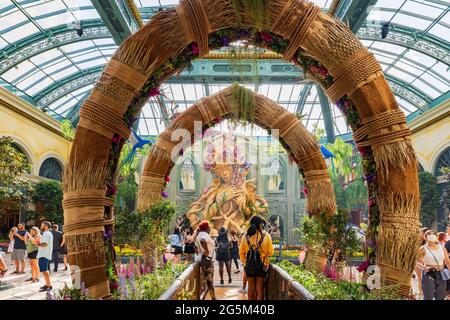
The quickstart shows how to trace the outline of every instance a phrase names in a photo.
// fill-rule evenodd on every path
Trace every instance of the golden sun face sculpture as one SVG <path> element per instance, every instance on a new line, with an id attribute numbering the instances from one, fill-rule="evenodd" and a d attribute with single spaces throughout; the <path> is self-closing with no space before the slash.
<path id="1" fill-rule="evenodd" d="M 253 180 L 245 180 L 250 168 L 250 163 L 246 161 L 243 153 L 237 143 L 237 136 L 223 134 L 213 137 L 206 147 L 206 158 L 204 162 L 204 166 L 205 170 L 210 171 L 215 177 L 211 185 L 204 189 L 200 198 L 192 204 L 186 215 L 190 222 L 192 227 L 195 229 L 201 220 L 209 220 L 212 226 L 211 233 L 213 236 L 217 235 L 220 228 L 224 227 L 239 234 L 245 231 L 248 222 L 253 215 L 263 215 L 267 213 L 268 207 L 267 201 L 256 193 L 256 187 Z"/>

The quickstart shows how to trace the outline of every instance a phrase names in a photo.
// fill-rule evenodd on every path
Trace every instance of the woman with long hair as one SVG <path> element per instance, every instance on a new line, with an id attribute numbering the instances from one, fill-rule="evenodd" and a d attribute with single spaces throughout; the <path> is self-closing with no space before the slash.
<path id="1" fill-rule="evenodd" d="M 230 246 L 230 242 L 228 236 L 228 230 L 222 226 L 219 230 L 219 234 L 216 240 L 216 259 L 219 263 L 220 284 L 224 285 L 223 273 L 224 275 L 224 265 L 227 271 L 228 277 L 228 283 L 232 283 L 231 272 L 231 263 Z"/>
<path id="2" fill-rule="evenodd" d="M 250 225 L 247 231 L 245 238 L 241 241 L 240 250 L 240 260 L 244 263 L 248 284 L 248 300 L 264 300 L 264 293 L 265 281 L 270 263 L 270 257 L 274 254 L 274 250 L 271 237 L 264 229 L 266 223 L 264 219 L 258 216 L 253 216 L 250 221 Z"/>
<path id="3" fill-rule="evenodd" d="M 239 257 L 239 244 L 238 240 L 239 240 L 235 231 L 231 231 L 231 235 L 230 238 L 231 242 L 231 246 L 230 251 L 232 261 L 233 260 L 236 267 L 235 274 L 236 272 L 236 274 L 240 272 L 239 267 L 238 261 Z"/>
<path id="4" fill-rule="evenodd" d="M 449 275 L 448 270 L 444 269 L 445 265 L 450 270 L 450 261 L 447 250 L 442 246 L 438 244 L 437 232 L 429 229 L 425 234 L 425 238 L 427 243 L 420 248 L 417 266 L 422 270 L 422 282 L 423 300 L 444 300 L 446 295 L 446 283 Z"/>
<path id="5" fill-rule="evenodd" d="M 190 263 L 193 262 L 193 256 L 195 253 L 195 242 L 194 233 L 191 227 L 190 227 L 186 230 L 186 234 L 184 242 L 184 253 L 186 256 L 186 262 Z"/>
<path id="6" fill-rule="evenodd" d="M 171 252 L 174 256 L 173 262 L 177 264 L 181 262 L 181 255 L 183 251 L 182 249 L 183 243 L 183 241 L 180 230 L 178 227 L 176 227 L 173 234 L 169 236 L 170 243 L 171 247 Z"/>
<path id="7" fill-rule="evenodd" d="M 30 228 L 29 232 L 25 235 L 26 249 L 28 258 L 31 269 L 31 277 L 27 281 L 35 282 L 39 282 L 39 277 L 40 273 L 37 256 L 38 251 L 38 247 L 35 243 L 41 240 L 41 236 L 39 228 L 35 227 Z"/>

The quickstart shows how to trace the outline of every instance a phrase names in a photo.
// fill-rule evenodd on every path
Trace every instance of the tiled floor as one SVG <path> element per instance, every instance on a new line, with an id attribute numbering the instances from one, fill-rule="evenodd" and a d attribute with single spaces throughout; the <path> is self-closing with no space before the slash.
<path id="1" fill-rule="evenodd" d="M 46 293 L 39 292 L 39 288 L 44 285 L 43 277 L 41 275 L 41 281 L 38 283 L 31 283 L 24 280 L 30 278 L 31 273 L 27 260 L 26 270 L 25 268 L 26 273 L 18 275 L 11 272 L 15 271 L 15 266 L 10 261 L 10 254 L 5 254 L 3 256 L 7 263 L 8 268 L 8 272 L 4 278 L 0 279 L 0 300 L 44 300 L 46 297 Z M 62 289 L 66 283 L 69 286 L 71 286 L 71 280 L 69 271 L 62 271 L 64 266 L 60 265 L 61 269 L 57 272 L 51 272 L 51 279 L 52 285 L 54 290 Z"/>

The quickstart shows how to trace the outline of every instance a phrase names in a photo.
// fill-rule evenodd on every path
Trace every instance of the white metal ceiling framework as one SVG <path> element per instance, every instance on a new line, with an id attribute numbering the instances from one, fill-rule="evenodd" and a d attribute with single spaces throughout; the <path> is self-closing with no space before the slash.
<path id="1" fill-rule="evenodd" d="M 46 111 L 57 119 L 62 119 L 74 114 L 91 89 L 117 47 L 90 0 L 2 0 L 0 4 L 0 84 Z M 450 2 L 438 0 L 425 1 L 413 0 L 378 0 L 357 34 L 363 43 L 376 55 L 399 102 L 406 114 L 425 111 L 437 99 L 450 93 L 450 61 L 448 36 L 450 32 Z M 165 97 L 150 100 L 143 110 L 138 127 L 141 135 L 156 135 L 164 129 L 166 122 L 161 113 L 161 105 L 172 108 L 176 105 L 179 112 L 197 100 L 219 90 L 230 84 L 169 83 L 162 86 Z M 299 112 L 305 116 L 304 121 L 308 129 L 325 128 L 317 88 L 307 83 L 247 85 L 278 102 L 292 112 Z M 179 0 L 134 0 L 146 21 L 160 8 L 176 4 Z M 334 130 L 337 135 L 349 132 L 345 120 L 336 108 L 331 108 Z M 331 4 L 332 0 L 315 0 L 325 11 Z M 389 23 L 389 33 L 385 38 L 381 38 L 381 30 L 384 23 Z M 73 22 L 82 22 L 83 34 L 79 36 Z M 255 134 L 267 134 L 256 129 Z"/>

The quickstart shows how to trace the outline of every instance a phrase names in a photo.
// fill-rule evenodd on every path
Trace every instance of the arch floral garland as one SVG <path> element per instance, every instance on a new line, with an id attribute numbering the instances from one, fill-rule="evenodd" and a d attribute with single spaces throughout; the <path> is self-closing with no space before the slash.
<path id="1" fill-rule="evenodd" d="M 177 56 L 161 66 L 155 72 L 144 85 L 139 96 L 135 98 L 124 116 L 125 121 L 131 128 L 138 119 L 139 112 L 149 97 L 155 97 L 161 93 L 159 88 L 165 79 L 176 70 L 188 68 L 192 61 L 199 58 L 199 52 L 197 43 L 192 43 Z M 271 32 L 262 32 L 247 28 L 228 28 L 211 33 L 209 37 L 209 44 L 211 49 L 216 49 L 227 46 L 233 41 L 245 39 L 255 46 L 269 49 L 277 53 L 282 54 L 288 45 L 289 41 Z M 369 194 L 368 204 L 370 221 L 367 239 L 368 254 L 367 259 L 370 264 L 375 264 L 375 251 L 376 245 L 375 241 L 376 231 L 380 220 L 376 193 L 377 187 L 376 168 L 371 147 L 358 148 L 363 160 L 365 172 L 364 180 L 367 182 Z M 309 57 L 300 49 L 291 62 L 301 67 L 305 73 L 325 88 L 329 87 L 333 82 L 333 78 L 325 67 L 313 58 Z M 354 132 L 361 126 L 360 118 L 354 105 L 348 97 L 346 96 L 335 102 L 340 111 L 346 116 L 348 124 Z M 110 172 L 115 172 L 118 158 L 125 140 L 116 134 L 112 140 L 112 147 L 110 151 Z M 107 196 L 113 197 L 115 193 L 114 177 L 112 174 L 108 180 Z M 106 233 L 107 246 L 111 246 L 112 226 L 108 226 Z M 210 123 L 205 126 L 204 131 L 215 125 L 217 123 Z M 289 151 L 288 146 L 283 145 Z"/>
<path id="2" fill-rule="evenodd" d="M 66 172 L 65 205 L 66 229 L 72 228 L 67 237 L 69 260 L 82 266 L 81 273 L 95 297 L 107 294 L 105 277 L 99 271 L 104 268 L 105 248 L 109 279 L 114 280 L 112 240 L 114 216 L 111 205 L 115 192 L 115 176 L 119 155 L 131 127 L 148 98 L 159 94 L 158 87 L 171 75 L 189 65 L 192 60 L 212 49 L 222 47 L 237 39 L 248 39 L 251 43 L 280 53 L 302 67 L 309 76 L 325 87 L 345 116 L 360 147 L 369 191 L 370 228 L 368 238 L 370 262 L 377 261 L 383 268 L 381 277 L 389 283 L 401 283 L 403 290 L 408 290 L 418 236 L 418 192 L 415 155 L 409 142 L 409 134 L 404 117 L 386 83 L 379 65 L 350 31 L 343 24 L 324 14 L 316 7 L 303 0 L 182 0 L 179 6 L 159 13 L 137 33 L 125 41 L 113 58 L 80 112 L 80 120 Z M 323 63 L 318 62 L 297 47 L 305 47 Z M 337 77 L 336 83 L 324 64 L 329 66 Z M 351 95 L 356 105 L 347 97 L 346 93 Z M 106 180 L 106 195 L 102 189 Z M 256 28 L 242 27 L 242 23 Z M 389 241 L 390 237 L 396 238 L 395 242 Z"/>

